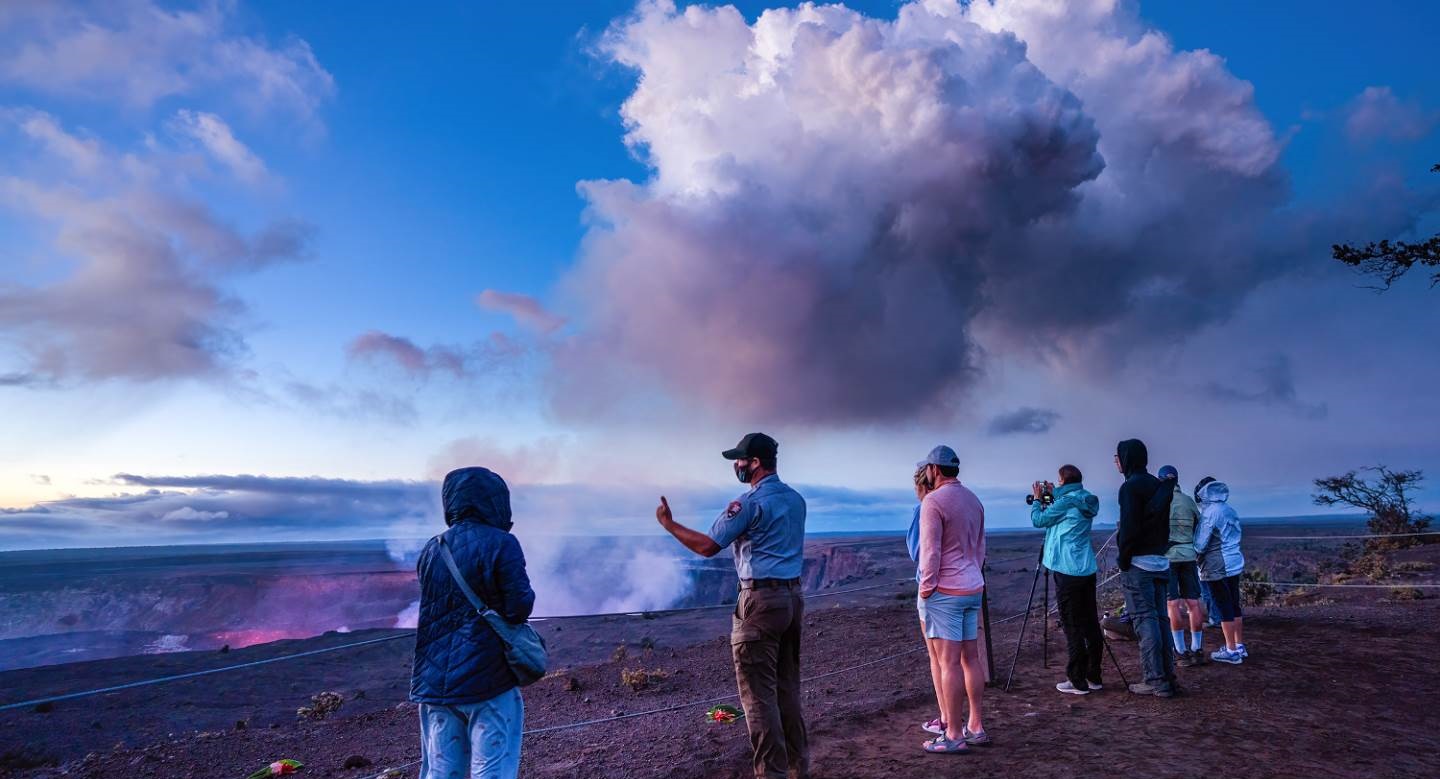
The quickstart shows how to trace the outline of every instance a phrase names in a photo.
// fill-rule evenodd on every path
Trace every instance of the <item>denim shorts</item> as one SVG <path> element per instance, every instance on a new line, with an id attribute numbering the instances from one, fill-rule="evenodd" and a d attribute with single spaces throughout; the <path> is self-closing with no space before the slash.
<path id="1" fill-rule="evenodd" d="M 925 624 L 925 637 L 957 641 L 977 640 L 978 626 L 982 594 L 960 595 L 949 595 L 936 591 L 928 599 L 920 597 L 918 609 Z"/>

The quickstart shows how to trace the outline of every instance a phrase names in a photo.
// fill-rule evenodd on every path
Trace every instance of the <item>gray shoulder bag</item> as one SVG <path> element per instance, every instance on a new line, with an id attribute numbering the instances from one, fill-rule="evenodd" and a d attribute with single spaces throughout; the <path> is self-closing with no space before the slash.
<path id="1" fill-rule="evenodd" d="M 485 605 L 462 575 L 443 535 L 438 537 L 441 556 L 457 584 L 476 611 L 495 632 L 504 646 L 506 661 L 521 686 L 526 686 L 539 680 L 545 675 L 548 663 L 548 653 L 543 639 L 528 622 L 516 625 L 508 622 L 499 614 Z"/>

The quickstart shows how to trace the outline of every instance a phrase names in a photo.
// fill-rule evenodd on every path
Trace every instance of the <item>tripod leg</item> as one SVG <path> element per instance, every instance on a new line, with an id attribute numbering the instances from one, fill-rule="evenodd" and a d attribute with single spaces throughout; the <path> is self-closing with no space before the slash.
<path id="1" fill-rule="evenodd" d="M 1108 639 L 1105 639 L 1102 633 L 1102 641 L 1118 675 L 1120 676 L 1122 683 L 1127 691 L 1129 687 L 1128 681 L 1109 643 Z"/>
<path id="2" fill-rule="evenodd" d="M 1041 568 L 1038 564 L 1036 570 L 1022 620 L 1022 624 L 1008 676 L 1004 688 L 1006 692 L 1010 691 L 1018 658 L 1031 611 L 1033 607 L 1033 599 L 1038 585 Z"/>

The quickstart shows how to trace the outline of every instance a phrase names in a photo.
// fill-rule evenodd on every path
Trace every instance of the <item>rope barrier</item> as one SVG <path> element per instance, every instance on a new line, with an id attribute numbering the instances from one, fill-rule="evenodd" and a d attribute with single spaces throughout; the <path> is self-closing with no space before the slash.
<path id="1" fill-rule="evenodd" d="M 4 704 L 0 704 L 0 712 L 104 694 L 142 687 L 194 678 L 323 654 L 411 637 L 415 631 L 407 630 L 394 635 L 306 651 L 298 653 L 204 670 L 137 681 L 124 684 Z M 734 604 L 721 604 L 714 606 L 693 607 L 651 612 L 620 612 L 590 615 L 580 614 L 537 618 L 532 621 L 618 616 L 642 616 L 646 614 L 665 614 L 689 611 L 733 608 Z M 806 596 L 807 600 L 887 587 L 910 580 L 896 580 L 889 582 L 844 590 L 824 591 Z"/>
<path id="2" fill-rule="evenodd" d="M 1255 536 L 1246 536 L 1251 539 L 1274 540 L 1321 540 L 1344 539 L 1367 539 L 1427 536 L 1435 536 L 1440 535 L 1440 531 L 1425 531 L 1423 532 L 1376 534 L 1356 534 L 1305 536 L 1271 536 L 1267 535 Z"/>
<path id="3" fill-rule="evenodd" d="M 1024 560 L 1030 560 L 1034 558 L 1034 554 L 1026 554 L 1028 555 L 1017 556 L 995 560 L 986 559 L 984 563 L 987 566 L 994 566 Z"/>
<path id="4" fill-rule="evenodd" d="M 1399 589 L 1410 588 L 1425 589 L 1440 588 L 1440 584 L 1427 584 L 1423 583 L 1417 584 L 1398 583 L 1390 584 L 1360 584 L 1338 583 L 1311 583 L 1289 582 L 1256 582 L 1259 586 L 1267 585 L 1271 586 L 1304 588 L 1313 587 L 1344 588 L 1389 589 Z"/>
<path id="5" fill-rule="evenodd" d="M 631 617 L 648 617 L 690 612 L 734 608 L 735 603 L 724 603 L 711 605 L 651 610 L 626 611 L 585 614 L 556 615 L 530 618 L 529 622 L 541 622 L 545 621 L 626 616 Z M 914 581 L 913 579 L 898 579 L 877 584 L 840 590 L 826 590 L 805 595 L 806 601 L 810 600 L 876 589 Z"/>
<path id="6" fill-rule="evenodd" d="M 96 689 L 0 705 L 0 712 L 21 708 L 115 692 L 157 684 L 189 679 L 251 667 L 259 666 L 363 646 L 381 643 L 412 636 L 410 631 L 400 634 L 306 651 L 289 655 L 259 660 L 223 667 L 156 678 Z"/>

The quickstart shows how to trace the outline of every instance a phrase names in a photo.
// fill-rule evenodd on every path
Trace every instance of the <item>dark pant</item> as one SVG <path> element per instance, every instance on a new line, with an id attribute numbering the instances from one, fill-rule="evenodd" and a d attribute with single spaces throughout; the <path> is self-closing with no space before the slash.
<path id="1" fill-rule="evenodd" d="M 1104 649 L 1101 629 L 1097 614 L 1095 574 L 1079 577 L 1055 572 L 1058 611 L 1066 639 L 1068 654 L 1066 674 L 1072 685 L 1080 690 L 1089 689 L 1088 680 L 1101 681 L 1101 662 Z"/>
<path id="2" fill-rule="evenodd" d="M 800 671 L 800 645 L 804 603 L 798 583 L 771 588 L 744 589 L 740 592 L 732 627 L 732 652 L 740 695 L 753 752 L 754 774 L 757 779 L 805 779 L 809 776 L 808 740 L 802 710 Z"/>
<path id="3" fill-rule="evenodd" d="M 1207 621 L 1214 626 L 1220 624 L 1219 610 L 1213 596 L 1210 582 L 1200 581 L 1200 594 L 1207 616 Z"/>
<path id="4" fill-rule="evenodd" d="M 1217 608 L 1217 617 L 1222 623 L 1232 621 L 1243 616 L 1241 605 L 1240 575 L 1236 575 L 1216 581 L 1208 582 Z"/>
<path id="5" fill-rule="evenodd" d="M 1145 682 L 1156 688 L 1172 690 L 1175 682 L 1171 640 L 1168 634 L 1168 618 L 1166 600 L 1169 575 L 1168 571 L 1152 572 L 1133 566 L 1121 576 L 1126 606 L 1136 632 Z"/>

